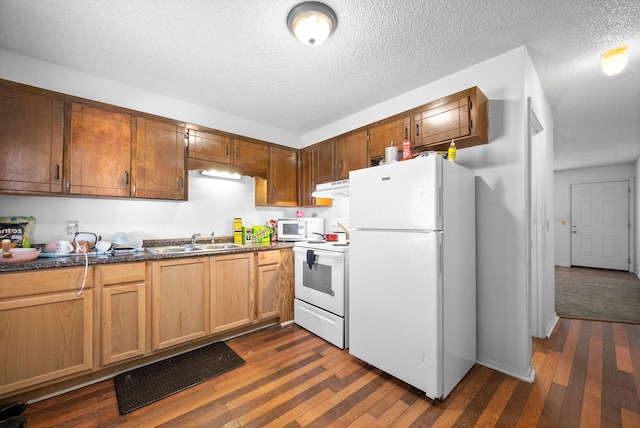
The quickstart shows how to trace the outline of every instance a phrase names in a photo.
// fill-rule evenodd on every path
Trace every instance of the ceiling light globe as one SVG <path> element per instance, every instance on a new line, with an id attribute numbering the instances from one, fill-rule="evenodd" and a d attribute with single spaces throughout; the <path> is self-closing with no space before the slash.
<path id="1" fill-rule="evenodd" d="M 322 3 L 316 2 L 305 2 L 294 7 L 290 12 L 287 19 L 287 23 L 289 28 L 299 41 L 308 46 L 317 46 L 324 42 L 331 34 L 335 29 L 337 25 L 337 19 L 332 9 Z"/>
<path id="2" fill-rule="evenodd" d="M 614 48 L 607 51 L 602 54 L 603 59 L 601 63 L 601 67 L 604 73 L 611 76 L 614 76 L 618 74 L 623 70 L 626 65 L 628 61 L 628 55 L 626 52 L 626 46 L 622 46 L 620 47 Z"/>

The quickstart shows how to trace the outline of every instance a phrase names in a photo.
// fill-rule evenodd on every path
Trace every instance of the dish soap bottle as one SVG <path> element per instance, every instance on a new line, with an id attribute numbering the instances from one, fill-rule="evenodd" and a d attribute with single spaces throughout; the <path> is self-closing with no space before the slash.
<path id="1" fill-rule="evenodd" d="M 452 138 L 449 149 L 448 148 L 447 158 L 449 161 L 455 163 L 456 161 L 456 148 L 454 140 Z"/>
<path id="2" fill-rule="evenodd" d="M 23 235 L 23 239 L 22 246 L 24 248 L 31 248 L 29 236 L 27 232 L 25 231 Z"/>

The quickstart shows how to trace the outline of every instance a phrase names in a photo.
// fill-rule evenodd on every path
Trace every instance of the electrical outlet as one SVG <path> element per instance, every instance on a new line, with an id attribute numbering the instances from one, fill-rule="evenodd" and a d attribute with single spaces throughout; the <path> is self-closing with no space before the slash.
<path id="1" fill-rule="evenodd" d="M 66 222 L 67 234 L 68 235 L 75 235 L 79 230 L 79 222 L 76 220 L 70 220 Z"/>

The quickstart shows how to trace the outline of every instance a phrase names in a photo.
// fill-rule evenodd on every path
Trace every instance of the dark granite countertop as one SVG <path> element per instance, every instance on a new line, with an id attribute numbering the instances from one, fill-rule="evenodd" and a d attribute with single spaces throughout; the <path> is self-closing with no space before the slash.
<path id="1" fill-rule="evenodd" d="M 90 266 L 119 263 L 174 259 L 189 257 L 198 257 L 216 255 L 280 249 L 293 247 L 293 243 L 289 242 L 274 242 L 276 243 L 264 244 L 248 245 L 236 248 L 226 249 L 222 251 L 189 253 L 156 254 L 146 251 L 142 251 L 132 254 L 87 256 L 87 261 L 83 255 L 48 258 L 38 258 L 34 260 L 25 262 L 0 262 L 0 274 L 6 272 L 12 272 L 70 267 L 84 267 L 86 262 Z M 144 241 L 144 246 L 148 247 L 177 245 L 181 245 L 190 242 L 187 240 L 161 240 L 156 241 Z M 223 241 L 215 241 L 222 243 Z"/>

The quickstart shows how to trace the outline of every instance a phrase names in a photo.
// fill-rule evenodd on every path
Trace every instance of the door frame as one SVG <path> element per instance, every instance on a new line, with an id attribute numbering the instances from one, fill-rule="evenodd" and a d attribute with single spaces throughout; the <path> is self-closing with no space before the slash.
<path id="1" fill-rule="evenodd" d="M 546 151 L 550 149 L 546 145 L 546 136 L 543 132 L 544 128 L 532 99 L 528 96 L 527 103 L 525 150 L 525 236 L 526 279 L 529 287 L 528 294 L 528 306 L 530 335 L 539 338 L 544 338 L 549 336 L 558 319 L 555 313 L 555 286 L 553 272 L 548 271 L 553 268 L 553 264 L 548 261 L 553 258 L 552 254 L 547 254 L 549 244 L 553 238 L 550 231 L 550 225 L 548 201 L 553 191 L 552 184 L 547 182 L 545 174 Z"/>

